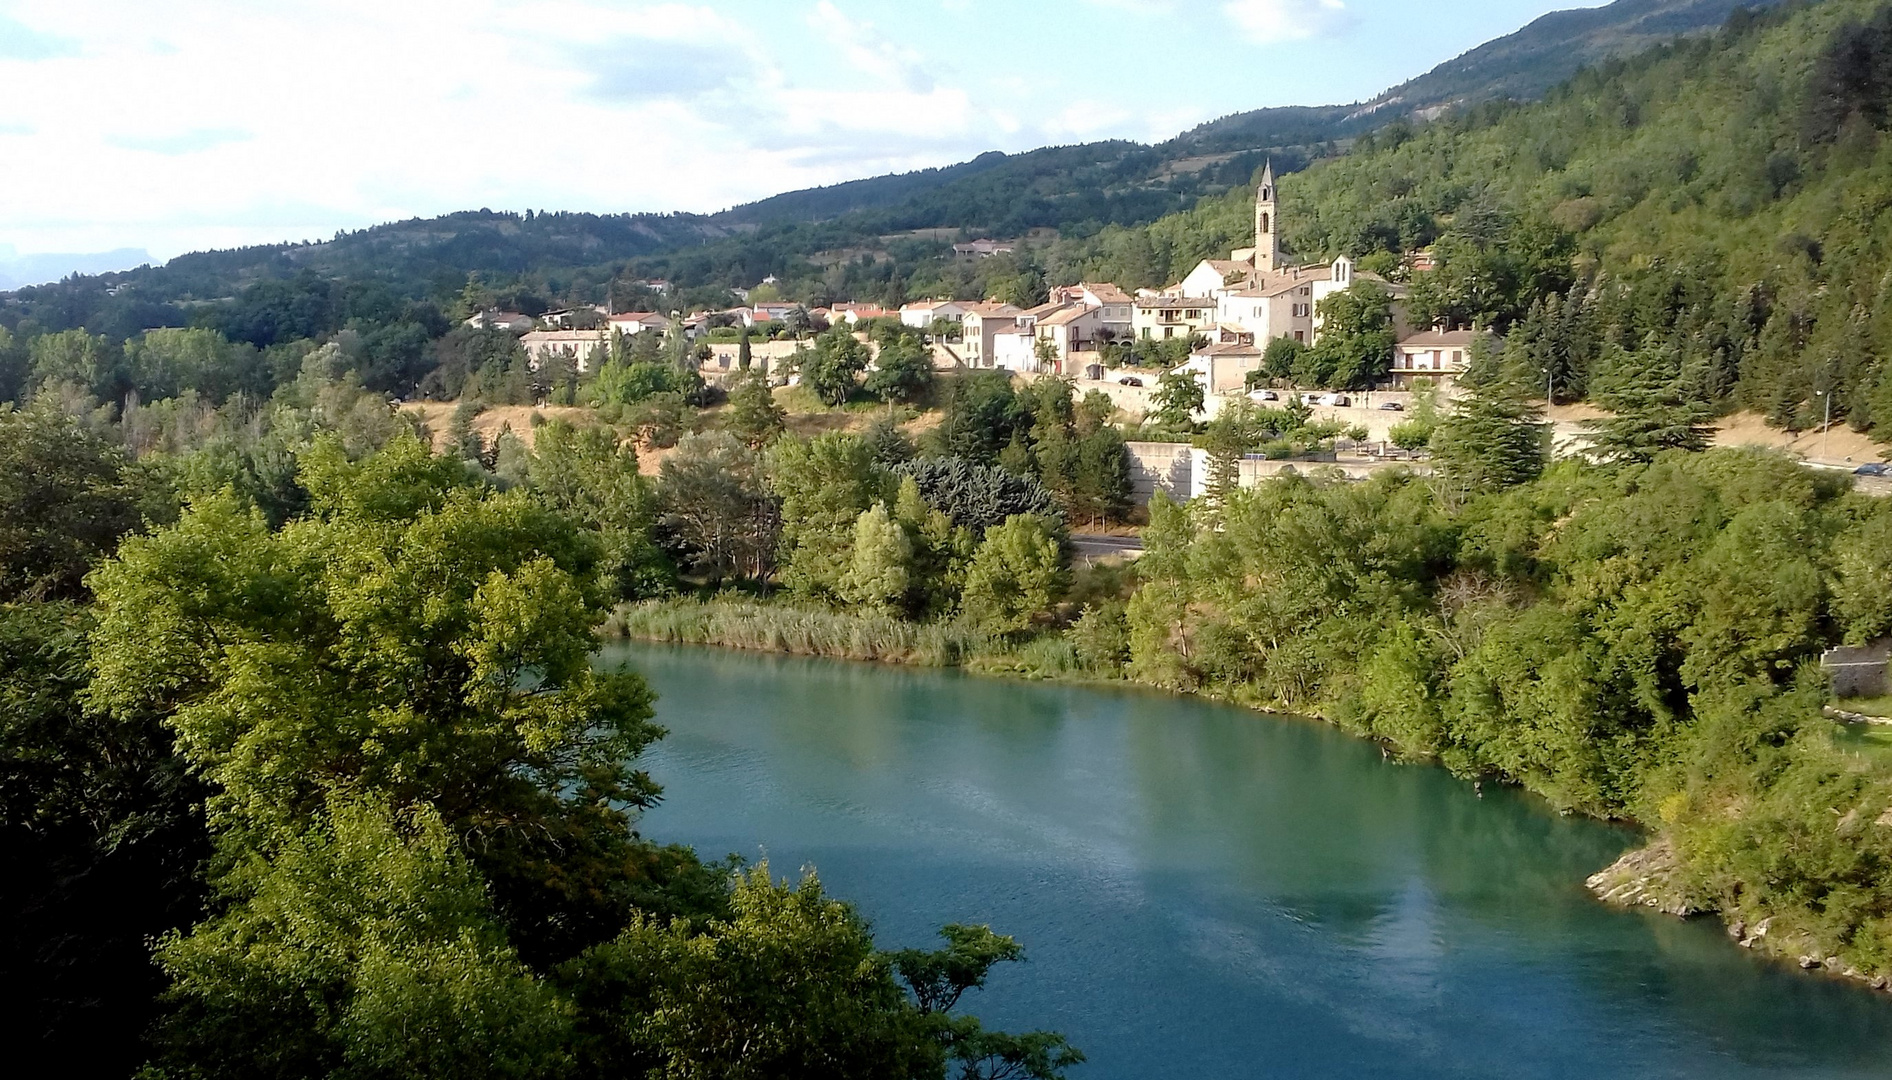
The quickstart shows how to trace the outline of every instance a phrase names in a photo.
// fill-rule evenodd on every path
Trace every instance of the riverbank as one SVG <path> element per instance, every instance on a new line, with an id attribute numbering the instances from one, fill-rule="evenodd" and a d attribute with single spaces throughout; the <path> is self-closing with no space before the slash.
<path id="1" fill-rule="evenodd" d="M 1324 708 L 1263 700 L 1253 685 L 1180 687 L 1125 679 L 1123 669 L 1087 663 L 1067 632 L 1048 632 L 1024 642 L 1002 640 L 960 623 L 917 624 L 880 614 L 837 611 L 746 599 L 653 601 L 621 606 L 603 629 L 608 635 L 653 643 L 702 645 L 765 653 L 934 668 L 956 668 L 983 675 L 1155 689 L 1263 712 L 1290 712 L 1319 719 L 1399 753 L 1399 747 Z M 1702 860 L 1703 839 L 1690 830 L 1713 831 L 1716 822 L 1679 817 L 1661 822 L 1644 845 L 1589 878 L 1585 887 L 1603 903 L 1626 908 L 1647 907 L 1681 918 L 1715 915 L 1736 944 L 1771 958 L 1884 991 L 1892 990 L 1882 952 L 1836 946 L 1832 914 L 1846 910 L 1837 902 L 1781 908 L 1757 899 L 1760 890 L 1744 887 L 1741 877 L 1754 868 L 1692 865 L 1684 851 L 1694 851 L 1696 864 Z M 1541 794 L 1527 779 L 1489 777 Z M 1870 826 L 1892 830 L 1892 813 Z M 1716 903 L 1714 894 L 1740 898 L 1738 903 Z M 1854 832 L 1852 819 L 1840 820 L 1841 831 Z M 1717 878 L 1713 894 L 1700 883 Z M 1833 895 L 1848 883 L 1834 881 Z"/>

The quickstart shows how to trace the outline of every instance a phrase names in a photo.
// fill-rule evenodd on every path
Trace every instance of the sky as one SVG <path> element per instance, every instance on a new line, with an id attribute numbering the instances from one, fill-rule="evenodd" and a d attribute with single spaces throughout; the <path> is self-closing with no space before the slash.
<path id="1" fill-rule="evenodd" d="M 578 0 L 0 0 L 0 257 L 141 248 L 161 260 L 190 250 L 330 237 L 338 230 L 462 209 L 710 212 L 787 190 L 958 162 L 985 152 L 1114 138 L 1158 141 L 1213 117 L 1264 106 L 1360 101 L 1572 0 L 713 0 L 701 3 Z"/>

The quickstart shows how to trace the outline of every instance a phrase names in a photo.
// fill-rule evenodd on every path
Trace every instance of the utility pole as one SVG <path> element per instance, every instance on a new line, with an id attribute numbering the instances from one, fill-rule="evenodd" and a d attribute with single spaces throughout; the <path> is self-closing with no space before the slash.
<path id="1" fill-rule="evenodd" d="M 1831 408 L 1831 389 L 1819 393 L 1825 403 L 1825 414 L 1822 431 L 1821 456 L 1822 461 L 1827 459 L 1827 447 L 1830 434 Z"/>

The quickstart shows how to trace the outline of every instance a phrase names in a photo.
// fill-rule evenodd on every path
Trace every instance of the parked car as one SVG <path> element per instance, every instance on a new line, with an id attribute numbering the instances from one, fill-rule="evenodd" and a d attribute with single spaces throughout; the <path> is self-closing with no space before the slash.
<path id="1" fill-rule="evenodd" d="M 1402 403 L 1395 401 L 1389 401 L 1384 403 L 1379 407 L 1383 411 L 1404 412 L 1404 406 Z"/>
<path id="2" fill-rule="evenodd" d="M 1854 471 L 1856 475 L 1872 477 L 1881 477 L 1892 476 L 1892 466 L 1885 463 L 1869 463 L 1859 467 Z"/>
<path id="3" fill-rule="evenodd" d="M 1139 378 L 1131 376 L 1122 376 L 1117 380 L 1122 386 L 1142 388 L 1144 385 L 1143 381 Z"/>
<path id="4" fill-rule="evenodd" d="M 1279 401 L 1278 395 L 1275 391 L 1258 390 L 1250 392 L 1249 396 L 1252 401 L 1261 402 Z"/>

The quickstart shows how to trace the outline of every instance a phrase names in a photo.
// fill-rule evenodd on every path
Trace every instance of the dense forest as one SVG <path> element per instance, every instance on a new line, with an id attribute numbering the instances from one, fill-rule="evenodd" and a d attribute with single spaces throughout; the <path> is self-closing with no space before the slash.
<path id="1" fill-rule="evenodd" d="M 1057 1034 L 994 1032 L 954 1007 L 1022 948 L 984 926 L 945 926 L 942 949 L 882 950 L 858 915 L 808 875 L 795 882 L 641 836 L 637 816 L 663 795 L 638 758 L 658 738 L 650 691 L 635 674 L 594 669 L 599 627 L 615 605 L 743 576 L 779 576 L 798 590 L 915 615 L 964 602 L 992 619 L 1019 618 L 1063 576 L 1063 514 L 1083 506 L 1102 514 L 1123 500 L 1122 440 L 1065 397 L 1020 402 L 1004 379 L 964 399 L 938 450 L 988 434 L 972 417 L 1001 418 L 1078 457 L 1114 448 L 1117 486 L 1091 495 L 944 455 L 919 464 L 899 431 L 793 439 L 761 378 L 739 379 L 720 427 L 688 433 L 546 422 L 531 441 L 451 436 L 437 454 L 416 419 L 362 386 L 335 342 L 313 350 L 273 392 L 240 383 L 263 359 L 200 329 L 142 361 L 202 386 L 230 377 L 222 409 L 191 391 L 119 413 L 70 386 L 0 410 L 0 848 L 9 871 L 0 887 L 0 962 L 9 1035 L 83 1077 L 288 1077 L 873 1076 L 1052 1079 L 1083 1058 Z M 611 360 L 600 418 L 664 394 L 642 369 L 677 367 Z M 636 446 L 685 441 L 659 477 L 642 475 Z M 816 350 L 848 380 L 853 337 L 837 333 Z M 873 383 L 890 402 L 917 389 L 885 377 Z"/>

